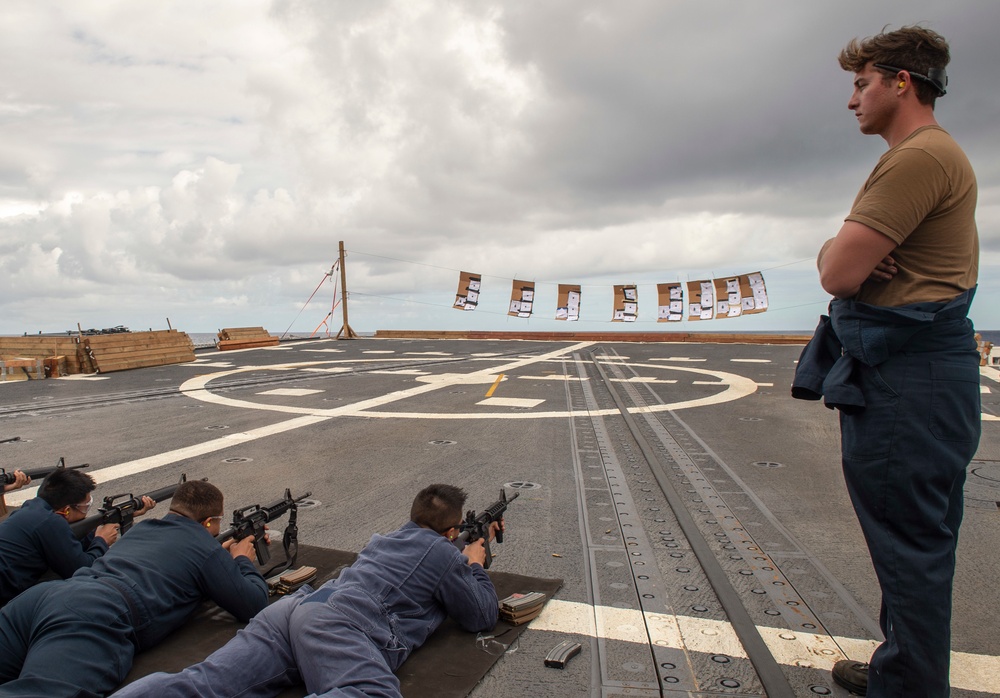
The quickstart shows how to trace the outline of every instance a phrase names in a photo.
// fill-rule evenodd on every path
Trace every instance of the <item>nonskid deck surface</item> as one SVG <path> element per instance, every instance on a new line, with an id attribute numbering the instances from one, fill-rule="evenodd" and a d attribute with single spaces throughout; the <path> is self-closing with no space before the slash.
<path id="1" fill-rule="evenodd" d="M 877 638 L 878 587 L 840 473 L 837 415 L 820 404 L 793 401 L 788 390 L 800 346 L 531 341 L 362 339 L 349 341 L 319 340 L 237 352 L 201 352 L 194 363 L 89 377 L 0 385 L 0 467 L 88 462 L 99 485 L 96 496 L 153 490 L 181 477 L 208 477 L 226 492 L 228 509 L 276 500 L 286 487 L 313 495 L 299 516 L 300 538 L 307 544 L 353 550 L 405 520 L 414 491 L 431 482 L 454 482 L 470 492 L 470 509 L 494 502 L 502 485 L 521 493 L 508 512 L 508 534 L 495 561 L 497 570 L 566 580 L 563 589 L 472 695 L 645 695 L 844 696 L 827 671 L 838 658 L 867 659 Z M 969 473 L 955 592 L 952 681 L 954 697 L 1000 695 L 1000 605 L 995 581 L 1000 571 L 995 550 L 1000 530 L 1000 424 L 996 423 L 997 370 L 983 368 L 983 442 Z M 545 653 L 567 638 L 585 646 L 563 671 L 544 667 Z"/>

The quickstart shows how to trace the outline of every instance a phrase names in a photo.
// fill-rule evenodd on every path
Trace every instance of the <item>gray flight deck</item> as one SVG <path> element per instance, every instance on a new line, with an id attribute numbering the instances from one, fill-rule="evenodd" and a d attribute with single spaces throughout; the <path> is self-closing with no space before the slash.
<path id="1" fill-rule="evenodd" d="M 200 351 L 193 363 L 101 375 L 0 384 L 0 468 L 87 462 L 99 484 L 95 499 L 126 492 L 137 494 L 189 477 L 207 477 L 226 493 L 227 509 L 279 499 L 285 488 L 312 495 L 299 514 L 300 541 L 309 545 L 359 551 L 373 532 L 391 531 L 406 519 L 414 492 L 433 481 L 464 486 L 473 510 L 495 501 L 502 485 L 521 494 L 508 511 L 506 540 L 496 547 L 495 570 L 565 580 L 555 598 L 477 687 L 472 696 L 847 696 L 829 678 L 829 666 L 845 656 L 866 661 L 878 632 L 878 587 L 840 474 L 837 415 L 819 403 L 792 401 L 788 389 L 801 346 L 738 344 L 362 339 L 288 342 L 272 348 L 230 352 Z M 1000 372 L 983 368 L 983 437 L 976 460 L 970 466 L 954 600 L 952 695 L 958 698 L 1000 695 L 1000 424 L 997 420 Z M 584 650 L 562 670 L 543 667 L 544 654 L 566 638 L 581 642 Z"/>

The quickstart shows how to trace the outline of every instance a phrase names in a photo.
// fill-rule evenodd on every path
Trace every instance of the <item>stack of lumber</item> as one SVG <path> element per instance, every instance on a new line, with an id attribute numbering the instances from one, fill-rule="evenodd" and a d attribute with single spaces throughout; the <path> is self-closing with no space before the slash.
<path id="1" fill-rule="evenodd" d="M 145 332 L 127 332 L 103 335 L 84 336 L 80 338 L 88 370 L 86 372 L 94 372 L 105 373 L 124 370 L 194 361 L 195 357 L 193 343 L 186 333 L 171 329 Z"/>
<path id="2" fill-rule="evenodd" d="M 228 328 L 221 330 L 218 334 L 217 348 L 221 351 L 240 349 L 275 346 L 279 344 L 279 338 L 272 336 L 262 327 L 247 327 L 243 328 Z"/>
<path id="3" fill-rule="evenodd" d="M 0 337 L 0 380 L 23 380 L 53 377 L 90 372 L 82 362 L 83 357 L 77 336 L 46 336 L 37 335 L 18 337 Z"/>

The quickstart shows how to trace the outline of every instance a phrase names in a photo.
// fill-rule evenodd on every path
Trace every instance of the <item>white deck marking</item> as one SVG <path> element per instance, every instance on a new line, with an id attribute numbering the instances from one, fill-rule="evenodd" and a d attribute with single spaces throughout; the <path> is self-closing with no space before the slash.
<path id="1" fill-rule="evenodd" d="M 771 359 L 755 359 L 737 358 L 733 358 L 729 361 L 739 363 L 771 363 Z"/>
<path id="2" fill-rule="evenodd" d="M 530 629 L 588 636 L 644 644 L 653 643 L 660 646 L 708 654 L 722 654 L 737 658 L 747 658 L 746 653 L 730 623 L 718 620 L 663 614 L 647 613 L 634 609 L 623 609 L 555 599 L 548 602 L 540 615 L 529 624 Z M 874 640 L 823 635 L 766 626 L 756 626 L 775 659 L 781 664 L 789 666 L 809 666 L 829 671 L 837 660 L 848 658 L 866 660 L 879 643 Z M 953 687 L 990 694 L 1000 682 L 1000 658 L 994 656 L 952 652 L 951 681 Z"/>
<path id="3" fill-rule="evenodd" d="M 394 354 L 397 353 L 393 350 L 365 350 L 360 353 L 365 354 Z"/>
<path id="4" fill-rule="evenodd" d="M 546 401 L 542 399 L 528 399 L 500 397 L 488 397 L 476 403 L 478 405 L 494 406 L 517 407 L 532 408 Z"/>
<path id="5" fill-rule="evenodd" d="M 525 380 L 543 380 L 566 381 L 581 381 L 580 376 L 560 375 L 553 374 L 548 376 L 537 376 L 533 375 L 517 376 L 518 379 Z"/>
<path id="6" fill-rule="evenodd" d="M 996 382 L 1000 382 L 1000 370 L 989 366 L 980 366 L 980 374 Z"/>
<path id="7" fill-rule="evenodd" d="M 716 382 L 710 381 L 692 381 L 693 386 L 694 385 L 724 385 L 725 383 Z"/>
<path id="8" fill-rule="evenodd" d="M 337 373 L 342 373 L 351 372 L 353 369 L 346 367 L 332 367 L 326 368 L 308 367 L 301 370 L 311 372 L 330 373 L 332 374 Z"/>
<path id="9" fill-rule="evenodd" d="M 256 394 L 260 395 L 268 395 L 281 396 L 300 397 L 325 392 L 324 390 L 287 388 L 277 388 L 259 393 Z"/>
<path id="10" fill-rule="evenodd" d="M 634 376 L 626 379 L 612 378 L 610 382 L 641 383 L 645 384 L 649 383 L 656 384 L 676 384 L 678 380 L 670 379 L 661 379 L 654 377 Z"/>
<path id="11" fill-rule="evenodd" d="M 410 375 L 419 376 L 428 375 L 429 372 L 416 369 L 399 369 L 391 370 L 388 369 L 384 370 L 377 370 L 365 372 L 369 374 L 392 375 Z"/>
<path id="12" fill-rule="evenodd" d="M 981 415 L 981 421 L 1000 421 L 1000 416 L 994 415 L 989 413 L 983 412 Z"/>
<path id="13" fill-rule="evenodd" d="M 704 362 L 708 360 L 704 358 L 678 357 L 667 357 L 665 358 L 651 358 L 650 361 L 658 361 L 683 362 Z"/>
<path id="14" fill-rule="evenodd" d="M 455 355 L 451 352 L 445 352 L 428 351 L 424 352 L 404 352 L 403 355 L 426 356 L 451 356 Z"/>
<path id="15" fill-rule="evenodd" d="M 94 374 L 72 374 L 74 375 L 63 376 L 56 379 L 59 380 L 67 380 L 88 381 L 105 380 L 109 379 L 110 376 Z"/>
<path id="16" fill-rule="evenodd" d="M 228 368 L 234 366 L 233 362 L 219 361 L 214 361 L 199 359 L 194 362 L 188 362 L 180 365 L 191 367 L 193 368 L 214 367 Z"/>
<path id="17" fill-rule="evenodd" d="M 323 349 L 307 349 L 303 350 L 304 352 L 319 353 L 343 353 L 346 351 L 342 349 L 325 348 Z"/>
<path id="18" fill-rule="evenodd" d="M 465 374 L 439 374 L 416 377 L 422 385 L 334 408 L 305 407 L 284 405 L 265 405 L 213 393 L 206 387 L 210 381 L 252 369 L 237 369 L 196 377 L 182 384 L 181 391 L 195 399 L 222 405 L 295 414 L 417 419 L 465 420 L 472 419 L 540 419 L 573 417 L 572 413 L 564 410 L 547 412 L 533 411 L 500 414 L 475 412 L 460 413 L 406 412 L 378 412 L 374 408 L 445 387 L 466 384 L 491 384 L 496 380 L 496 375 L 572 352 L 593 344 L 585 342 L 542 355 L 527 358 Z M 715 394 L 679 402 L 629 408 L 630 413 L 652 413 L 718 404 L 738 399 L 757 391 L 757 384 L 750 379 L 739 375 L 706 369 L 642 364 L 627 364 L 634 367 L 693 373 L 716 378 L 719 382 L 706 382 L 726 389 Z M 349 360 L 339 360 L 277 365 L 266 367 L 270 370 L 324 370 L 322 365 Z M 617 409 L 609 408 L 591 413 L 599 416 L 617 414 Z"/>
<path id="19" fill-rule="evenodd" d="M 987 386 L 980 386 L 981 392 L 981 393 L 986 394 L 990 394 L 991 392 L 990 388 Z"/>
<path id="20" fill-rule="evenodd" d="M 205 442 L 100 469 L 88 471 L 92 478 L 99 484 L 201 456 L 262 438 L 327 421 L 330 417 L 307 415 L 244 432 L 233 433 Z M 6 494 L 6 502 L 19 505 L 35 496 L 38 488 L 31 487 Z"/>

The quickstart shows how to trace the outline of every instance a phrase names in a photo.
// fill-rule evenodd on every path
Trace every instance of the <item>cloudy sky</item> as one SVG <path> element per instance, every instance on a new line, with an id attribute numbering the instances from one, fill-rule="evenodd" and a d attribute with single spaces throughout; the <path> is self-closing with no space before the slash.
<path id="1" fill-rule="evenodd" d="M 771 298 L 768 313 L 736 319 L 672 324 L 669 328 L 700 331 L 809 330 L 828 301 L 815 276 L 814 257 L 822 241 L 836 233 L 860 184 L 886 147 L 881 138 L 860 135 L 848 104 L 852 77 L 837 66 L 836 54 L 850 38 L 918 22 L 942 32 L 952 44 L 949 94 L 938 102 L 937 117 L 966 150 L 978 174 L 982 269 L 973 318 L 981 329 L 1000 329 L 1000 42 L 1000 3 L 958 0 L 736 2 L 600 1 L 169 0 L 162 3 L 104 0 L 6 0 L 0 23 L 0 334 L 117 326 L 211 332 L 223 327 L 263 325 L 273 332 L 313 330 L 330 310 L 334 287 L 323 279 L 345 241 L 353 329 L 666 329 L 656 319 L 655 284 L 763 271 Z M 640 322 L 611 324 L 613 283 L 639 284 Z M 574 325 L 553 320 L 557 283 L 583 285 L 582 320 Z M 452 310 L 460 269 L 483 274 L 483 302 L 475 313 Z M 511 280 L 536 281 L 536 315 L 529 320 L 506 317 Z"/>

